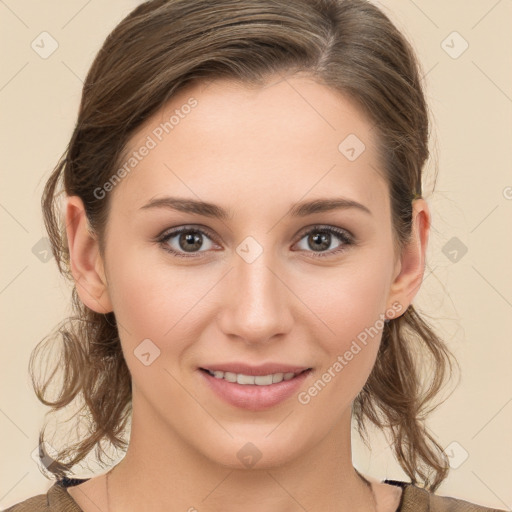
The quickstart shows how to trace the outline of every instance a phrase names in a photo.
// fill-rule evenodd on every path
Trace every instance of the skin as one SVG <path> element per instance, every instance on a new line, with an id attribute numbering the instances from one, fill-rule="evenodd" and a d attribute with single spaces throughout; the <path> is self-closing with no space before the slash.
<path id="1" fill-rule="evenodd" d="M 89 232 L 81 200 L 76 195 L 67 199 L 66 218 L 72 270 L 81 300 L 96 312 L 114 311 L 120 327 L 120 339 L 133 384 L 133 414 L 129 451 L 110 476 L 110 511 L 180 510 L 219 511 L 346 511 L 373 510 L 371 494 L 351 463 L 351 405 L 372 371 L 381 338 L 381 331 L 305 406 L 295 396 L 265 411 L 250 411 L 224 403 L 205 385 L 197 367 L 224 361 L 243 361 L 254 364 L 274 361 L 313 367 L 301 390 L 307 390 L 351 345 L 352 341 L 398 303 L 403 314 L 419 289 L 423 275 L 430 222 L 428 206 L 422 198 L 413 201 L 413 239 L 400 255 L 393 252 L 389 190 L 378 171 L 380 165 L 371 122 L 345 97 L 305 76 L 275 77 L 263 87 L 249 87 L 225 80 L 193 85 L 176 96 L 133 135 L 128 149 L 137 150 L 156 127 L 192 97 L 199 102 L 111 192 L 105 252 L 102 257 L 95 237 Z M 204 236 L 196 258 L 173 257 L 154 239 L 167 229 L 185 225 L 208 227 L 217 240 Z M 160 208 L 140 210 L 149 199 L 170 195 L 212 202 L 233 212 L 233 219 L 222 220 Z M 317 224 L 347 229 L 358 242 L 322 259 L 306 234 Z M 287 214 L 294 202 L 342 196 L 359 202 L 371 209 L 371 215 L 356 209 L 342 209 L 294 218 Z M 105 478 L 103 474 L 68 490 L 84 510 L 106 510 Z M 380 510 L 396 510 L 400 489 L 371 478 Z M 337 148 L 348 134 L 355 134 L 367 147 L 355 161 L 349 161 Z M 138 345 L 148 337 L 160 350 L 160 356 L 147 367 L 133 354 Z M 264 252 L 249 264 L 235 250 L 248 235 L 255 239 Z M 250 441 L 262 455 L 255 467 L 245 467 L 236 454 Z M 331 244 L 319 251 L 327 254 L 345 243 L 332 234 Z M 185 253 L 177 235 L 166 244 Z"/>

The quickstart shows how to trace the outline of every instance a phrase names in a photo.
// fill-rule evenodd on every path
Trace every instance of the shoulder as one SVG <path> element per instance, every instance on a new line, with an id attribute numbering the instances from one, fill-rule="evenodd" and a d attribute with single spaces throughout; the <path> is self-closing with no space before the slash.
<path id="1" fill-rule="evenodd" d="M 31 497 L 8 508 L 2 512 L 19 512 L 40 511 L 47 510 L 47 494 L 41 494 L 36 496 Z"/>
<path id="2" fill-rule="evenodd" d="M 65 479 L 67 478 L 56 482 L 49 488 L 46 494 L 41 494 L 31 497 L 12 506 L 1 512 L 83 512 L 67 491 L 66 487 L 82 480 Z"/>
<path id="3" fill-rule="evenodd" d="M 502 509 L 490 508 L 453 497 L 444 496 L 440 496 L 430 492 L 411 483 L 391 480 L 386 480 L 385 482 L 402 487 L 403 491 L 400 506 L 396 512 L 506 512 Z"/>

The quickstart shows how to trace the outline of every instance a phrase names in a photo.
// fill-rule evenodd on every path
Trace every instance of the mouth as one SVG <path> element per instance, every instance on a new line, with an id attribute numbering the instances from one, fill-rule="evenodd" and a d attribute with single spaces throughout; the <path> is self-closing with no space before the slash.
<path id="1" fill-rule="evenodd" d="M 243 373 L 237 373 L 229 371 L 218 370 L 214 370 L 206 368 L 198 368 L 202 371 L 217 379 L 242 385 L 269 386 L 273 384 L 277 384 L 283 381 L 288 381 L 293 379 L 306 372 L 310 372 L 313 368 L 307 368 L 296 371 L 280 372 L 270 373 L 255 375 L 251 375 Z"/>
<path id="2" fill-rule="evenodd" d="M 217 398 L 239 409 L 243 409 L 255 412 L 267 410 L 290 399 L 305 385 L 314 368 L 297 367 L 275 364 L 269 364 L 255 368 L 244 364 L 226 364 L 213 365 L 209 368 L 199 367 L 198 371 L 207 387 Z"/>

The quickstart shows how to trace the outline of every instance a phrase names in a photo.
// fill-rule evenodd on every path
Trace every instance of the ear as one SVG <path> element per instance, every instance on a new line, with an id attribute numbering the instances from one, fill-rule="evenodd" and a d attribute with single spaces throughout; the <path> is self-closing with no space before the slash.
<path id="1" fill-rule="evenodd" d="M 408 308 L 416 294 L 419 290 L 423 280 L 426 253 L 431 223 L 431 218 L 428 205 L 424 199 L 420 198 L 413 201 L 412 222 L 412 235 L 411 240 L 403 249 L 400 259 L 397 263 L 398 272 L 395 277 L 390 289 L 390 293 L 388 299 L 388 307 L 397 302 L 402 305 L 402 314 Z"/>
<path id="2" fill-rule="evenodd" d="M 70 256 L 70 265 L 79 297 L 86 306 L 97 313 L 107 313 L 113 310 L 108 292 L 103 263 L 100 253 L 98 242 L 89 225 L 82 200 L 77 196 L 68 196 L 66 207 L 66 230 Z"/>

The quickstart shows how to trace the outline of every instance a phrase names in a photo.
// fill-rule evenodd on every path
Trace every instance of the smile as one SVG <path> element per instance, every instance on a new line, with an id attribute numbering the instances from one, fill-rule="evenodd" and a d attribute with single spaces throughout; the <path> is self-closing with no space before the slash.
<path id="1" fill-rule="evenodd" d="M 298 372 L 276 373 L 264 375 L 249 375 L 238 373 L 217 370 L 213 371 L 206 369 L 201 369 L 217 379 L 223 379 L 229 382 L 244 385 L 251 385 L 266 386 L 278 383 L 282 381 L 287 381 L 292 379 L 301 373 L 308 370 L 308 369 Z"/>
<path id="2" fill-rule="evenodd" d="M 199 373 L 207 387 L 220 400 L 235 407 L 256 412 L 265 410 L 284 402 L 300 391 L 305 381 L 312 372 L 311 368 L 304 369 L 293 372 L 282 372 L 259 375 L 248 375 L 243 373 L 225 372 L 217 369 L 211 370 L 199 368 Z"/>

